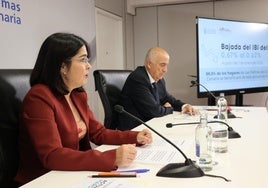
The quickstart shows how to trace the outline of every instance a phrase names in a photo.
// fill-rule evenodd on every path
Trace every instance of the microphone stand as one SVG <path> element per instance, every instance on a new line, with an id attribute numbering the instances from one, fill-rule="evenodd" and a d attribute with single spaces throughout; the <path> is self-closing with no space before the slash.
<path id="1" fill-rule="evenodd" d="M 190 87 L 196 86 L 199 85 L 205 89 L 215 100 L 216 102 L 217 98 L 217 97 L 203 85 L 197 82 L 198 81 L 193 81 L 192 79 Z"/>
<path id="2" fill-rule="evenodd" d="M 241 138 L 240 134 L 233 130 L 233 128 L 229 126 L 226 122 L 220 121 L 210 121 L 207 123 L 220 123 L 225 124 L 228 128 L 228 138 L 230 139 L 237 138 Z"/>
<path id="3" fill-rule="evenodd" d="M 175 148 L 182 154 L 185 159 L 185 163 L 172 163 L 168 164 L 159 170 L 157 174 L 155 175 L 162 177 L 170 177 L 185 178 L 200 177 L 205 175 L 201 168 L 198 166 L 182 152 L 182 150 L 169 140 L 155 130 L 150 126 L 140 119 L 126 111 L 125 111 L 123 107 L 119 105 L 115 105 L 114 109 L 119 113 L 122 113 L 136 120 L 147 127 L 149 129 L 159 136 Z"/>
<path id="4" fill-rule="evenodd" d="M 192 80 L 191 83 L 190 87 L 191 87 L 199 85 L 205 89 L 214 99 L 216 102 L 217 98 L 217 97 L 203 85 L 202 84 L 197 82 L 197 81 Z M 232 112 L 231 114 L 230 110 L 227 110 L 227 114 L 228 118 L 236 118 L 236 117 Z M 218 110 L 218 114 L 213 117 L 216 119 L 221 115 L 221 113 L 220 115 Z"/>
<path id="5" fill-rule="evenodd" d="M 241 138 L 240 134 L 233 130 L 234 129 L 225 122 L 221 121 L 214 120 L 216 121 L 208 121 L 208 123 L 220 123 L 225 124 L 228 128 L 228 138 L 230 139 L 237 138 Z M 176 123 L 178 124 L 167 123 L 166 126 L 168 128 L 170 128 L 174 126 L 181 125 L 196 124 L 200 123 L 198 122 L 192 122 L 188 123 Z"/>

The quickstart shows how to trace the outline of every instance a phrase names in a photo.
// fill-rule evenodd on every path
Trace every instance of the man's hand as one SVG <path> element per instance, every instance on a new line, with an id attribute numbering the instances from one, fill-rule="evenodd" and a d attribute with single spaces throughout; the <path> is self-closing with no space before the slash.
<path id="1" fill-rule="evenodd" d="M 190 115 L 194 115 L 198 112 L 190 105 L 188 104 L 184 106 L 181 112 L 182 114 L 186 113 Z"/>
<path id="2" fill-rule="evenodd" d="M 168 102 L 166 102 L 163 106 L 167 108 L 168 107 L 172 107 L 170 103 Z"/>

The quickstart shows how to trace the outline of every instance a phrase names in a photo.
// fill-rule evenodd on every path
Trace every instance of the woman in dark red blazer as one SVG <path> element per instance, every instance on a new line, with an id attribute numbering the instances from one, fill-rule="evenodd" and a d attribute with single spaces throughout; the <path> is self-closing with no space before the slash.
<path id="1" fill-rule="evenodd" d="M 151 133 L 146 129 L 140 132 L 112 130 L 107 129 L 95 119 L 93 114 L 87 103 L 87 96 L 85 91 L 82 86 L 86 84 L 91 66 L 89 62 L 90 52 L 86 41 L 76 35 L 65 33 L 55 33 L 48 37 L 41 46 L 35 65 L 30 78 L 31 89 L 24 99 L 22 106 L 22 111 L 20 121 L 20 134 L 19 138 L 20 154 L 20 165 L 15 179 L 20 185 L 28 182 L 51 170 L 77 170 L 108 171 L 115 170 L 120 166 L 129 164 L 136 158 L 136 153 L 135 144 L 147 144 L 152 142 Z M 103 152 L 91 149 L 90 141 L 98 145 L 105 144 L 121 145 L 116 149 Z"/>

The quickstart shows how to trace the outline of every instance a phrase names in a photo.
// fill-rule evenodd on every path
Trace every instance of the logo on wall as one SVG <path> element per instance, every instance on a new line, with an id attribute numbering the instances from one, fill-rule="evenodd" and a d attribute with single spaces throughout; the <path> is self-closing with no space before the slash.
<path id="1" fill-rule="evenodd" d="M 21 12 L 21 5 L 18 3 L 14 3 L 10 1 L 6 0 L 1 0 L 0 13 L 0 18 L 1 22 L 6 23 L 14 24 L 19 25 L 23 24 L 22 23 L 22 21 L 18 14 L 19 13 Z"/>

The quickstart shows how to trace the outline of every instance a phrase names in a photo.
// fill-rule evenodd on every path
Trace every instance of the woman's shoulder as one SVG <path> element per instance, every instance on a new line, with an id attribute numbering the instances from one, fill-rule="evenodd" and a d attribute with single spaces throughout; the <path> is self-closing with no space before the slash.
<path id="1" fill-rule="evenodd" d="M 42 109 L 46 106 L 51 106 L 49 107 L 54 108 L 55 104 L 57 104 L 59 103 L 57 102 L 61 100 L 55 96 L 49 88 L 49 87 L 43 84 L 37 84 L 33 86 L 32 86 L 24 98 L 22 105 L 23 111 L 31 111 L 34 109 L 40 108 Z M 37 113 L 40 111 L 36 112 Z"/>
<path id="2" fill-rule="evenodd" d="M 52 95 L 52 92 L 50 88 L 46 85 L 42 84 L 37 84 L 33 86 L 32 86 L 29 91 L 28 94 L 42 94 L 42 95 L 46 94 L 50 94 L 51 93 Z"/>
<path id="3" fill-rule="evenodd" d="M 26 101 L 31 100 L 29 101 L 35 100 L 36 102 L 36 99 L 44 101 L 48 101 L 53 100 L 56 98 L 58 98 L 51 90 L 47 85 L 41 84 L 37 84 L 33 86 L 32 86 L 26 95 L 24 99 L 24 101 Z"/>

